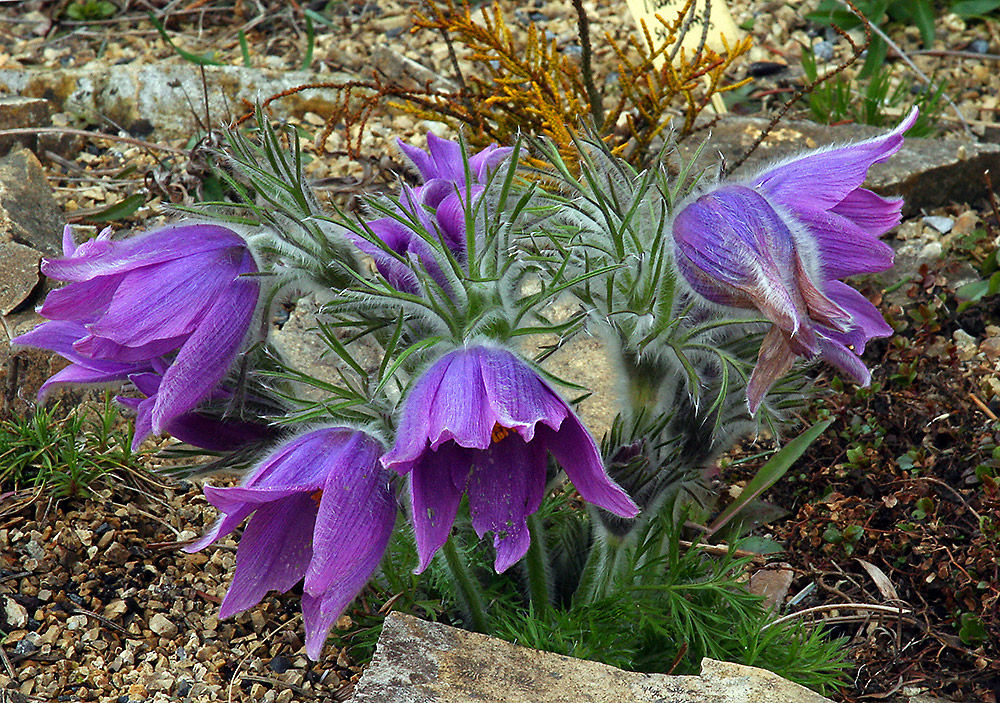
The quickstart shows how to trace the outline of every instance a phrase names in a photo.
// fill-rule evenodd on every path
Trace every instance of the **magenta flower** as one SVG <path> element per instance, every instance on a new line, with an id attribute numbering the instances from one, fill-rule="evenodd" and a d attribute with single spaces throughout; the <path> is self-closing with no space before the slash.
<path id="1" fill-rule="evenodd" d="M 241 485 L 229 488 L 204 487 L 207 500 L 224 514 L 204 537 L 184 549 L 190 553 L 198 551 L 237 528 L 247 517 L 251 518 L 239 541 L 234 578 L 222 602 L 219 615 L 221 620 L 255 606 L 271 590 L 285 592 L 304 578 L 302 603 L 307 655 L 317 661 L 330 628 L 371 577 L 380 562 L 394 526 L 397 509 L 390 483 L 392 476 L 377 463 L 383 447 L 366 433 L 341 427 L 316 429 L 285 443 L 264 459 Z"/>
<path id="2" fill-rule="evenodd" d="M 416 167 L 424 181 L 421 186 L 413 187 L 403 184 L 400 203 L 404 216 L 414 219 L 430 234 L 438 234 L 443 242 L 461 262 L 465 260 L 466 240 L 466 195 L 470 195 L 473 206 L 485 189 L 490 174 L 513 150 L 493 145 L 468 158 L 470 182 L 466 181 L 466 171 L 460 144 L 427 133 L 429 153 L 399 141 L 399 146 Z M 431 246 L 408 226 L 393 217 L 384 217 L 366 223 L 372 232 L 391 250 L 402 257 L 418 259 L 437 282 L 443 284 L 440 266 Z M 359 247 L 373 258 L 380 273 L 398 290 L 414 293 L 418 290 L 416 278 L 411 268 L 381 249 L 364 240 L 358 240 Z"/>
<path id="3" fill-rule="evenodd" d="M 633 517 L 639 512 L 634 502 L 607 474 L 595 442 L 570 407 L 533 369 L 509 351 L 492 347 L 475 347 L 454 351 L 439 359 L 414 385 L 405 402 L 395 445 L 382 459 L 383 466 L 410 476 L 412 511 L 419 562 L 417 572 L 424 571 L 436 551 L 446 543 L 463 494 L 467 493 L 473 526 L 480 538 L 487 532 L 494 532 L 495 570 L 504 571 L 524 556 L 531 542 L 525 519 L 539 508 L 544 493 L 548 452 L 554 456 L 584 499 L 621 517 Z"/>
<path id="4" fill-rule="evenodd" d="M 163 365 L 162 379 L 149 412 L 148 431 L 157 434 L 167 431 L 172 421 L 194 409 L 219 384 L 235 360 L 247 336 L 257 306 L 260 288 L 254 276 L 258 268 L 242 237 L 218 225 L 196 224 L 163 228 L 113 242 L 110 228 L 76 248 L 68 226 L 63 236 L 64 258 L 43 261 L 41 269 L 47 276 L 70 284 L 50 292 L 38 312 L 50 320 L 12 342 L 52 350 L 67 358 L 72 365 L 52 377 L 42 388 L 43 395 L 53 384 L 119 382 L 132 375 L 154 370 L 154 363 Z M 136 433 L 136 445 L 145 437 Z"/>
<path id="5" fill-rule="evenodd" d="M 791 367 L 796 357 L 823 358 L 859 384 L 868 385 L 871 373 L 859 358 L 870 338 L 889 336 L 893 332 L 872 304 L 840 279 L 857 274 L 881 271 L 893 266 L 893 250 L 878 238 L 900 222 L 902 199 L 881 197 L 861 187 L 872 164 L 887 160 L 902 146 L 903 135 L 918 117 L 915 108 L 893 132 L 864 142 L 810 153 L 767 169 L 751 180 L 718 185 L 681 208 L 673 223 L 676 262 L 682 276 L 700 296 L 716 304 L 757 310 L 775 324 L 764 338 L 747 390 L 750 413 L 756 413 L 768 389 Z"/>

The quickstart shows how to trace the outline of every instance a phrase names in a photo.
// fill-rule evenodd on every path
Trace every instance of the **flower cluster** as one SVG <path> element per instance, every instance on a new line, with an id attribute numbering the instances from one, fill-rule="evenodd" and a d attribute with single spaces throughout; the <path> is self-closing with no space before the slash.
<path id="1" fill-rule="evenodd" d="M 217 523 L 186 551 L 202 550 L 249 520 L 240 539 L 233 581 L 221 605 L 220 618 L 253 608 L 271 590 L 285 592 L 301 581 L 307 655 L 317 660 L 332 624 L 376 573 L 397 523 L 400 501 L 406 498 L 416 544 L 415 573 L 424 572 L 453 535 L 465 497 L 472 529 L 480 540 L 491 534 L 496 573 L 523 560 L 537 536 L 529 525 L 547 495 L 550 463 L 559 465 L 584 501 L 625 521 L 638 517 L 639 506 L 609 474 L 597 443 L 568 404 L 534 366 L 507 345 L 519 320 L 500 320 L 490 301 L 511 299 L 515 286 L 479 273 L 470 249 L 476 235 L 470 224 L 493 172 L 513 150 L 494 146 L 470 157 L 461 145 L 428 134 L 429 152 L 399 143 L 424 180 L 418 187 L 403 186 L 400 199 L 354 230 L 357 250 L 372 257 L 391 294 L 379 299 L 363 291 L 342 299 L 387 353 L 372 394 L 383 393 L 388 411 L 349 415 L 327 408 L 331 420 L 282 439 L 266 418 L 210 414 L 207 409 L 246 398 L 250 346 L 266 341 L 263 303 L 276 293 L 264 288 L 271 261 L 235 230 L 217 224 L 182 224 L 115 241 L 108 230 L 77 247 L 67 227 L 62 258 L 44 261 L 43 272 L 69 284 L 50 293 L 38 311 L 49 321 L 13 341 L 54 351 L 71 363 L 42 386 L 42 396 L 55 384 L 130 384 L 142 397 L 121 397 L 119 402 L 136 412 L 135 447 L 150 435 L 168 433 L 203 449 L 226 451 L 253 444 L 261 456 L 238 486 L 204 488 L 207 500 L 222 513 Z M 660 233 L 668 223 L 673 236 L 655 238 L 670 258 L 635 254 L 664 280 L 648 287 L 669 292 L 675 279 L 687 281 L 689 296 L 705 303 L 694 317 L 756 309 L 772 323 L 745 391 L 751 415 L 797 356 L 825 358 L 861 384 L 871 376 L 859 357 L 869 339 L 890 333 L 876 309 L 840 278 L 891 267 L 893 251 L 877 239 L 899 221 L 901 201 L 882 198 L 861 187 L 869 166 L 893 155 L 916 116 L 912 113 L 895 131 L 871 141 L 802 156 L 741 181 L 721 183 L 690 196 L 670 213 L 663 198 L 645 211 Z M 448 293 L 445 264 L 466 293 L 447 300 L 447 308 L 470 307 L 431 339 L 397 305 L 428 295 L 421 277 L 428 276 Z M 554 282 L 551 297 L 597 275 L 586 271 L 579 278 Z M 683 388 L 695 366 L 688 364 L 672 387 Z M 627 309 L 634 319 L 654 319 L 653 311 Z M 600 264 L 602 274 L 624 267 L 625 260 Z M 651 297 L 659 315 L 678 309 Z M 684 444 L 676 438 L 656 438 L 657 447 Z M 645 337 L 668 327 L 634 326 Z M 505 239 L 492 258 L 510 258 Z M 528 573 L 533 598 L 545 595 Z M 400 353 L 393 350 L 401 338 L 413 346 Z M 384 391 L 393 373 L 396 393 Z M 621 232 L 639 207 L 630 207 Z M 569 269 L 570 255 L 555 268 Z"/>
<path id="2" fill-rule="evenodd" d="M 434 252 L 434 248 L 418 231 L 434 236 L 462 263 L 466 256 L 466 212 L 474 209 L 485 188 L 490 172 L 508 157 L 512 148 L 492 145 L 465 160 L 460 144 L 427 133 L 429 153 L 399 141 L 399 146 L 417 169 L 424 182 L 419 186 L 402 185 L 398 211 L 392 215 L 368 221 L 365 225 L 377 239 L 377 244 L 359 237 L 355 240 L 361 250 L 372 256 L 379 271 L 395 289 L 411 293 L 418 293 L 417 275 L 412 268 L 411 258 L 415 258 L 438 284 L 445 285 L 440 269 L 444 262 Z"/>

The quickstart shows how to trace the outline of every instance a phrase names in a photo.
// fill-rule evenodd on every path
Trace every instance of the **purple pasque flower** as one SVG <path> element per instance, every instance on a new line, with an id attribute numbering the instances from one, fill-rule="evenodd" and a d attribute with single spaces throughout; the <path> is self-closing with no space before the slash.
<path id="1" fill-rule="evenodd" d="M 892 132 L 860 143 L 811 152 L 768 168 L 751 179 L 719 184 L 683 206 L 672 223 L 676 262 L 682 276 L 699 296 L 720 305 L 757 310 L 775 324 L 764 338 L 747 390 L 750 413 L 755 414 L 769 388 L 790 368 L 797 356 L 825 359 L 857 383 L 867 386 L 871 373 L 859 358 L 870 338 L 889 336 L 893 332 L 875 307 L 840 278 L 885 270 L 893 265 L 893 249 L 878 238 L 901 221 L 901 198 L 883 198 L 861 187 L 871 166 L 889 158 L 902 146 L 903 135 L 917 119 L 916 108 Z"/>
<path id="2" fill-rule="evenodd" d="M 154 371 L 154 364 L 163 365 L 162 378 L 149 411 L 148 431 L 159 434 L 167 430 L 172 421 L 194 409 L 220 383 L 242 348 L 257 307 L 261 287 L 252 275 L 259 270 L 244 240 L 236 232 L 215 224 L 174 225 L 113 242 L 110 227 L 95 239 L 76 247 L 69 226 L 63 234 L 64 259 L 44 259 L 41 269 L 47 276 L 70 283 L 49 293 L 38 312 L 50 320 L 27 334 L 14 338 L 13 343 L 50 349 L 69 359 L 71 365 L 51 378 L 42 388 L 43 394 L 55 383 L 90 383 L 119 382 L 135 374 Z M 137 444 L 145 437 L 136 434 Z"/>
<path id="3" fill-rule="evenodd" d="M 302 605 L 308 657 L 317 661 L 330 628 L 371 577 L 380 562 L 394 527 L 397 509 L 389 472 L 378 465 L 383 446 L 364 432 L 341 427 L 328 427 L 310 431 L 279 446 L 253 470 L 241 485 L 228 488 L 204 487 L 207 500 L 224 514 L 202 538 L 184 549 L 195 553 L 236 529 L 247 517 L 251 518 L 239 541 L 234 577 L 221 605 L 219 616 L 221 620 L 255 606 L 271 590 L 285 592 L 304 578 Z"/>
<path id="4" fill-rule="evenodd" d="M 492 145 L 468 158 L 468 175 L 463 159 L 461 145 L 428 133 L 428 152 L 398 141 L 403 152 L 413 163 L 424 181 L 422 185 L 413 187 L 403 184 L 400 199 L 403 218 L 415 220 L 427 233 L 436 234 L 461 262 L 466 255 L 466 197 L 470 195 L 473 208 L 484 191 L 490 174 L 511 152 L 511 148 Z M 419 261 L 433 279 L 444 286 L 444 279 L 432 246 L 412 230 L 410 226 L 392 217 L 384 217 L 366 223 L 372 232 L 393 252 L 405 259 L 413 258 Z M 379 247 L 362 239 L 357 242 L 362 251 L 372 256 L 380 273 L 398 290 L 415 294 L 418 290 L 417 279 L 411 268 Z"/>
<path id="5" fill-rule="evenodd" d="M 556 458 L 583 499 L 622 517 L 634 517 L 639 510 L 623 489 L 607 475 L 597 445 L 571 408 L 529 365 L 505 349 L 481 346 L 452 351 L 441 358 L 415 382 L 404 404 L 395 446 L 381 459 L 384 466 L 410 476 L 412 510 L 420 572 L 427 567 L 436 551 L 446 543 L 463 494 L 468 494 L 472 524 L 480 538 L 487 532 L 494 533 L 495 569 L 501 573 L 524 556 L 531 542 L 525 519 L 538 509 L 544 494 L 548 452 Z"/>

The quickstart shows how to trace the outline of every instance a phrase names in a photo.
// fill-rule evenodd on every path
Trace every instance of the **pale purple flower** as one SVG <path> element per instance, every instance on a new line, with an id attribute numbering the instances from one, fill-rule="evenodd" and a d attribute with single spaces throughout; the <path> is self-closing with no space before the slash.
<path id="1" fill-rule="evenodd" d="M 749 180 L 720 183 L 681 208 L 673 223 L 676 262 L 682 276 L 701 297 L 720 305 L 757 310 L 775 324 L 765 337 L 747 389 L 749 410 L 755 414 L 769 388 L 789 369 L 797 356 L 823 358 L 859 384 L 868 385 L 871 373 L 859 358 L 871 338 L 889 336 L 892 332 L 875 307 L 840 278 L 885 270 L 893 265 L 893 249 L 878 238 L 901 221 L 901 198 L 883 198 L 861 187 L 871 166 L 890 158 L 902 146 L 903 136 L 918 117 L 915 108 L 896 129 L 882 136 L 859 143 L 811 152 L 771 167 Z"/>
<path id="2" fill-rule="evenodd" d="M 112 242 L 110 229 L 77 247 L 68 226 L 63 237 L 64 258 L 44 260 L 40 269 L 49 277 L 70 283 L 49 293 L 38 312 L 50 320 L 12 343 L 49 349 L 67 358 L 72 365 L 52 377 L 42 388 L 42 395 L 57 383 L 117 383 L 135 374 L 153 371 L 154 362 L 164 367 L 145 430 L 157 434 L 167 431 L 172 421 L 194 409 L 222 380 L 242 348 L 259 302 L 260 285 L 252 275 L 259 270 L 244 240 L 233 231 L 219 225 L 193 224 L 168 227 Z M 137 445 L 146 435 L 136 434 Z"/>
<path id="3" fill-rule="evenodd" d="M 477 347 L 455 350 L 440 359 L 415 382 L 404 404 L 395 446 L 382 459 L 383 466 L 410 476 L 412 515 L 419 559 L 418 572 L 425 569 L 436 551 L 447 542 L 463 494 L 468 494 L 473 527 L 480 537 L 493 531 L 497 572 L 504 571 L 524 556 L 531 542 L 525 519 L 539 508 L 545 489 L 547 458 L 550 451 L 566 473 L 583 499 L 622 517 L 633 517 L 639 512 L 634 502 L 607 474 L 595 442 L 568 404 L 526 363 L 510 352 L 496 347 Z"/>
<path id="4" fill-rule="evenodd" d="M 414 219 L 429 235 L 437 234 L 458 260 L 464 262 L 466 254 L 466 197 L 470 195 L 473 208 L 484 191 L 490 174 L 511 152 L 511 148 L 492 145 L 468 158 L 470 181 L 466 179 L 466 169 L 460 144 L 427 133 L 429 153 L 398 140 L 399 146 L 417 169 L 425 183 L 415 188 L 404 184 L 399 198 L 404 219 Z M 439 262 L 432 247 L 407 225 L 392 217 L 383 217 L 366 223 L 373 233 L 392 251 L 406 259 L 416 259 L 438 283 L 444 285 Z M 410 267 L 368 241 L 359 238 L 357 246 L 373 257 L 379 271 L 395 289 L 412 293 L 418 290 L 417 279 Z"/>
<path id="5" fill-rule="evenodd" d="M 208 533 L 184 550 L 195 553 L 231 532 L 250 516 L 237 548 L 235 575 L 219 609 L 220 620 L 254 607 L 271 590 L 285 592 L 304 579 L 302 603 L 307 655 L 317 661 L 330 628 L 367 583 L 381 561 L 394 526 L 397 509 L 390 474 L 377 462 L 384 448 L 366 433 L 342 427 L 315 429 L 285 443 L 264 459 L 240 486 L 225 488 L 205 486 L 206 499 L 224 514 Z"/>

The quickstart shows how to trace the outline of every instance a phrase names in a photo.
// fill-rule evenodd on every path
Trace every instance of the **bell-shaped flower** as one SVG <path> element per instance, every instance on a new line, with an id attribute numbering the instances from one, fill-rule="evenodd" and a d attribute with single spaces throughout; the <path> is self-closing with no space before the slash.
<path id="1" fill-rule="evenodd" d="M 383 448 L 378 441 L 363 432 L 341 427 L 330 427 L 309 431 L 279 446 L 251 472 L 241 485 L 227 488 L 205 486 L 206 499 L 224 514 L 204 537 L 184 549 L 195 553 L 236 529 L 247 517 L 251 517 L 238 543 L 234 578 L 222 602 L 219 615 L 221 620 L 253 607 L 271 590 L 285 592 L 304 579 L 302 603 L 307 655 L 317 661 L 331 626 L 367 583 L 381 561 L 395 523 L 397 508 L 389 473 L 378 464 Z"/>
<path id="2" fill-rule="evenodd" d="M 63 241 L 65 258 L 44 260 L 41 269 L 47 276 L 70 283 L 49 293 L 38 312 L 50 320 L 12 343 L 54 350 L 73 363 L 43 385 L 43 393 L 56 383 L 96 383 L 120 381 L 133 374 L 151 370 L 154 361 L 167 361 L 150 415 L 149 430 L 157 434 L 165 432 L 172 421 L 195 408 L 218 385 L 232 365 L 247 338 L 258 304 L 260 285 L 253 275 L 259 270 L 245 242 L 236 232 L 216 224 L 189 224 L 164 228 L 113 242 L 110 229 L 77 247 L 67 226 Z"/>
<path id="3" fill-rule="evenodd" d="M 472 525 L 480 537 L 492 531 L 496 553 L 495 569 L 502 573 L 526 554 L 531 540 L 525 519 L 539 508 L 544 493 L 548 455 L 551 451 L 583 499 L 622 517 L 634 517 L 639 511 L 626 492 L 607 475 L 596 443 L 568 404 L 526 363 L 505 349 L 480 346 L 453 351 L 441 358 L 415 382 L 404 403 L 395 446 L 382 459 L 382 464 L 402 474 L 410 474 L 411 504 L 419 562 L 418 571 L 424 571 L 436 551 L 447 542 L 463 494 L 468 494 Z"/>
<path id="4" fill-rule="evenodd" d="M 672 224 L 676 263 L 680 273 L 698 295 L 718 305 L 757 310 L 774 324 L 764 338 L 747 390 L 750 413 L 756 413 L 768 389 L 791 367 L 796 357 L 823 358 L 859 384 L 867 385 L 871 373 L 859 358 L 871 338 L 888 336 L 892 332 L 875 307 L 840 278 L 885 270 L 893 265 L 893 249 L 878 238 L 900 222 L 902 199 L 884 198 L 862 187 L 870 166 L 888 159 L 902 146 L 903 135 L 918 117 L 915 108 L 896 129 L 882 136 L 859 143 L 812 152 L 771 167 L 749 180 L 721 183 L 703 192 L 681 207 Z"/>
<path id="5" fill-rule="evenodd" d="M 468 195 L 472 208 L 484 191 L 490 174 L 511 152 L 511 148 L 492 145 L 468 158 L 468 175 L 461 145 L 428 133 L 428 152 L 399 141 L 399 146 L 417 169 L 424 181 L 422 185 L 413 187 L 404 184 L 400 196 L 401 220 L 389 216 L 373 220 L 366 223 L 374 235 L 390 250 L 405 260 L 416 259 L 438 283 L 444 285 L 438 258 L 430 244 L 412 230 L 416 225 L 432 236 L 438 236 L 460 262 L 466 259 L 466 199 Z M 372 243 L 359 238 L 358 247 L 373 257 L 379 271 L 395 289 L 414 294 L 418 290 L 417 279 L 410 266 Z"/>

